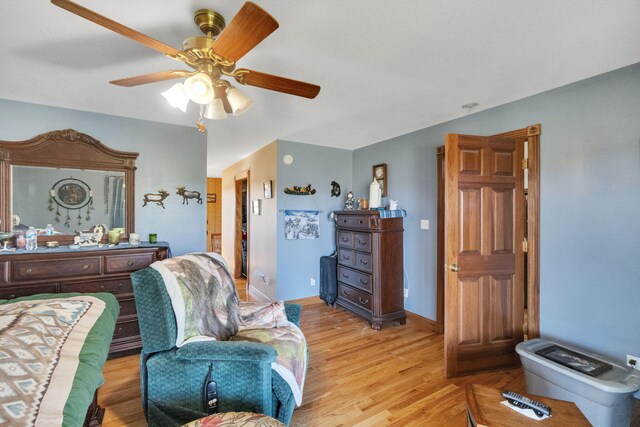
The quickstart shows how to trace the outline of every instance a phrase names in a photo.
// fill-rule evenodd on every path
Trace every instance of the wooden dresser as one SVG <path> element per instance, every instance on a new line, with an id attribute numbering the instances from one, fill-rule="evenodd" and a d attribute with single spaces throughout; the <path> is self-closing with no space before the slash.
<path id="1" fill-rule="evenodd" d="M 136 307 L 130 277 L 131 272 L 148 267 L 153 262 L 167 257 L 168 247 L 161 244 L 138 246 L 120 245 L 113 248 L 84 248 L 73 250 L 58 249 L 52 250 L 41 248 L 35 251 L 21 251 L 14 253 L 0 253 L 0 299 L 12 299 L 24 296 L 43 293 L 90 292 L 108 292 L 114 294 L 120 302 L 120 315 L 117 322 L 109 354 L 111 358 L 139 352 L 142 346 L 137 318 Z"/>
<path id="2" fill-rule="evenodd" d="M 335 212 L 338 261 L 337 275 L 338 283 L 338 293 L 337 304 L 367 319 L 375 330 L 380 330 L 384 324 L 391 322 L 407 323 L 404 308 L 403 271 L 403 218 L 380 218 L 380 212 L 376 210 L 359 210 L 357 211 L 341 211 Z"/>

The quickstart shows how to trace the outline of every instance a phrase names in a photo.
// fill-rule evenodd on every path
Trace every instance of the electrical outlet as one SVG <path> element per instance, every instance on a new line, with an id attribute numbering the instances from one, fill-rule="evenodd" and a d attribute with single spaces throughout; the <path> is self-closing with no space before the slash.
<path id="1" fill-rule="evenodd" d="M 408 288 L 404 288 L 404 298 L 408 298 L 409 296 L 409 290 Z"/>
<path id="2" fill-rule="evenodd" d="M 426 220 L 420 220 L 420 228 L 423 229 L 429 229 L 429 220 L 424 219 Z"/>
<path id="3" fill-rule="evenodd" d="M 635 369 L 640 370 L 640 357 L 629 355 L 627 355 L 627 366 L 631 367 Z"/>
<path id="4" fill-rule="evenodd" d="M 315 276 L 311 276 L 310 281 L 310 286 L 316 286 L 316 280 Z"/>

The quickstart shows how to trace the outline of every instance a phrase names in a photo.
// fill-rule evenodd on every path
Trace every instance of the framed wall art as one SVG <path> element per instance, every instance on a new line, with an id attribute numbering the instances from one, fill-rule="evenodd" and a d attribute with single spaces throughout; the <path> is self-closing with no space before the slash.
<path id="1" fill-rule="evenodd" d="M 377 180 L 381 188 L 381 196 L 386 198 L 387 194 L 388 180 L 387 170 L 387 166 L 386 162 L 381 164 L 375 165 L 373 167 L 373 178 Z"/>
<path id="2" fill-rule="evenodd" d="M 264 197 L 265 199 L 269 199 L 272 198 L 272 181 L 270 180 L 263 182 L 264 193 Z"/>

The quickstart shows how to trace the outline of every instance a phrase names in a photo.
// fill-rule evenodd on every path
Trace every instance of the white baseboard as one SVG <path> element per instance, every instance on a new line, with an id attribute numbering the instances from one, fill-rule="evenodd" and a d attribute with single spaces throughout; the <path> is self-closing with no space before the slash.
<path id="1" fill-rule="evenodd" d="M 272 302 L 272 300 L 260 291 L 257 288 L 250 284 L 248 284 L 248 287 L 249 295 L 261 301 L 268 302 Z"/>

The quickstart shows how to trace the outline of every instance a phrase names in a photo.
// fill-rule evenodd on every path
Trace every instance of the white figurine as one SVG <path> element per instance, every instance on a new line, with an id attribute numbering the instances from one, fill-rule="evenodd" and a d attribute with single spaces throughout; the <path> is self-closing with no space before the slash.
<path id="1" fill-rule="evenodd" d="M 398 201 L 396 200 L 391 199 L 389 202 L 389 209 L 392 210 L 397 210 L 397 205 Z"/>
<path id="2" fill-rule="evenodd" d="M 370 185 L 369 204 L 369 208 L 377 208 L 381 207 L 381 188 L 375 177 Z"/>

